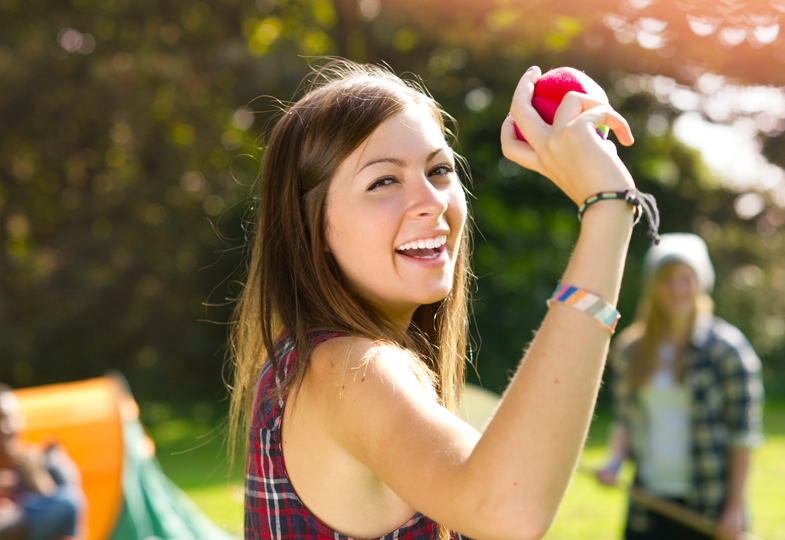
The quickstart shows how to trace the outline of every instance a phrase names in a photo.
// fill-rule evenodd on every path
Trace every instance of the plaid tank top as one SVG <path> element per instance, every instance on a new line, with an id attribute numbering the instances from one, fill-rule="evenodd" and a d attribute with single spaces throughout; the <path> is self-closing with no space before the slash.
<path id="1" fill-rule="evenodd" d="M 299 499 L 290 482 L 284 465 L 280 431 L 285 397 L 276 400 L 264 399 L 270 390 L 276 387 L 295 365 L 296 354 L 293 340 L 284 334 L 276 345 L 276 356 L 282 373 L 275 377 L 269 360 L 263 367 L 256 389 L 250 430 L 245 482 L 244 535 L 245 540 L 351 540 L 351 538 L 334 531 L 317 519 Z M 438 540 L 438 524 L 417 512 L 410 520 L 397 529 L 379 538 L 379 540 Z M 334 332 L 314 331 L 310 340 L 314 348 L 325 341 L 343 335 Z M 461 540 L 461 536 L 453 532 L 451 540 Z"/>

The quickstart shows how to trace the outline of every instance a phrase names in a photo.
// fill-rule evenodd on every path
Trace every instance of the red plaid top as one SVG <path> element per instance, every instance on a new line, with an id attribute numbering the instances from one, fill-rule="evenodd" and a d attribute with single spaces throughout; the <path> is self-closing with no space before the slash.
<path id="1" fill-rule="evenodd" d="M 352 540 L 346 536 L 334 531 L 317 519 L 299 499 L 288 478 L 283 460 L 280 430 L 285 398 L 275 400 L 263 399 L 271 389 L 275 388 L 294 366 L 296 357 L 293 340 L 285 333 L 276 345 L 276 356 L 282 373 L 275 377 L 269 361 L 265 363 L 256 389 L 252 421 L 249 436 L 249 449 L 246 467 L 245 488 L 244 539 L 263 540 L 291 539 L 296 540 Z M 438 540 L 438 524 L 417 512 L 410 520 L 394 531 L 383 536 L 378 540 Z M 313 347 L 341 334 L 316 330 L 312 335 Z M 453 540 L 461 540 L 460 534 L 452 533 Z"/>

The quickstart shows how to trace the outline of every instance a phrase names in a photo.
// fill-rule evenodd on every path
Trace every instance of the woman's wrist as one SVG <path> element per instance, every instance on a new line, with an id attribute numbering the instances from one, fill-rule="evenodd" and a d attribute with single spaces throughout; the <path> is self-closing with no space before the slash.
<path id="1" fill-rule="evenodd" d="M 606 464 L 605 469 L 611 472 L 616 476 L 622 465 L 623 461 L 618 458 L 614 457 L 609 460 L 610 461 Z"/>
<path id="2" fill-rule="evenodd" d="M 604 235 L 613 235 L 605 237 L 609 240 L 613 237 L 620 237 L 628 239 L 635 222 L 635 211 L 633 206 L 621 199 L 614 200 L 605 200 L 600 203 L 589 206 L 582 215 L 581 224 L 582 231 L 588 230 L 592 231 L 596 230 Z"/>
<path id="3" fill-rule="evenodd" d="M 654 244 L 658 244 L 660 239 L 659 232 L 660 218 L 656 200 L 652 195 L 644 193 L 633 187 L 622 190 L 599 192 L 590 196 L 578 207 L 578 218 L 581 222 L 583 217 L 592 207 L 603 206 L 613 202 L 623 202 L 631 207 L 633 215 L 633 226 L 645 216 L 648 229 L 647 234 L 653 240 Z"/>
<path id="4" fill-rule="evenodd" d="M 580 233 L 570 263 L 565 271 L 561 281 L 591 292 L 611 305 L 616 305 L 619 288 L 633 225 L 633 211 L 625 201 L 613 200 L 604 202 L 586 213 L 581 223 Z"/>

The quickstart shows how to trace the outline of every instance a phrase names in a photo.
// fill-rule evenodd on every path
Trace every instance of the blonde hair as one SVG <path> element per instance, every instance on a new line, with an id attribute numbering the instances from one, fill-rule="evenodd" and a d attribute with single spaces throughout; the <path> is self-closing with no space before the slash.
<path id="1" fill-rule="evenodd" d="M 664 273 L 661 271 L 674 262 L 661 266 L 649 280 L 638 304 L 635 321 L 618 336 L 615 346 L 616 352 L 629 347 L 629 366 L 627 372 L 628 381 L 632 389 L 638 388 L 649 380 L 656 370 L 658 347 L 665 338 L 668 326 L 666 312 L 655 300 L 654 290 L 659 279 L 663 279 Z M 689 329 L 690 336 L 697 317 L 701 314 L 712 314 L 714 305 L 710 296 L 704 292 L 699 292 L 696 297 Z M 686 348 L 679 351 L 674 368 L 677 379 L 683 383 L 687 368 Z"/>
<path id="2" fill-rule="evenodd" d="M 457 252 L 453 283 L 449 295 L 437 303 L 418 307 L 408 329 L 402 331 L 347 286 L 333 257 L 325 248 L 325 202 L 329 182 L 342 162 L 384 121 L 411 105 L 423 105 L 452 143 L 455 139 L 444 123 L 454 121 L 417 83 L 403 80 L 385 68 L 335 59 L 316 71 L 305 95 L 285 110 L 271 132 L 263 159 L 253 234 L 248 243 L 249 254 L 246 281 L 237 302 L 231 326 L 229 355 L 234 376 L 231 390 L 229 450 L 233 458 L 237 453 L 237 443 L 249 428 L 253 394 L 263 364 L 268 360 L 275 371 L 281 371 L 274 354 L 275 343 L 285 330 L 296 346 L 296 366 L 273 394 L 282 396 L 302 383 L 311 351 L 307 333 L 310 329 L 323 328 L 393 344 L 409 351 L 433 384 L 443 406 L 455 411 L 463 387 L 467 344 L 469 265 L 469 229 L 467 220 Z"/>

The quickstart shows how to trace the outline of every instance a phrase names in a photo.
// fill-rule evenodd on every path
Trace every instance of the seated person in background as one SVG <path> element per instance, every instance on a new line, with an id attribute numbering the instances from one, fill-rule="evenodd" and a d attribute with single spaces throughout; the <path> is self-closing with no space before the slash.
<path id="1" fill-rule="evenodd" d="M 5 469 L 0 469 L 0 540 L 23 540 L 24 528 L 22 511 L 19 507 L 11 498 L 12 492 L 11 488 L 16 479 L 16 475 Z"/>
<path id="2" fill-rule="evenodd" d="M 17 398 L 9 386 L 0 383 L 0 539 L 59 540 L 76 537 L 79 514 L 85 502 L 81 487 L 81 478 L 77 467 L 60 446 L 51 443 L 42 448 L 24 443 L 20 436 L 26 423 Z M 7 530 L 4 530 L 4 515 L 9 516 Z"/>

